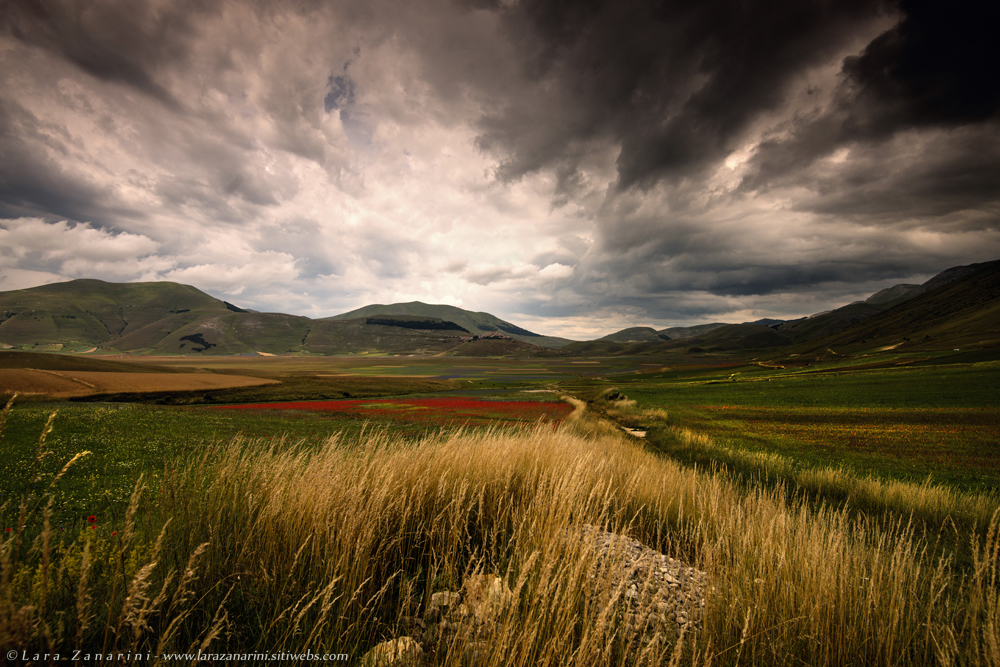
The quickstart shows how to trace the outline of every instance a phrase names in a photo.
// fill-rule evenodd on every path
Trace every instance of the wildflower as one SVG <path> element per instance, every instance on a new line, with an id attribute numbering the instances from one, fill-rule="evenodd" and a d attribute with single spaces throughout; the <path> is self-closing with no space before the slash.
<path id="1" fill-rule="evenodd" d="M 111 532 L 111 536 L 113 537 L 117 535 L 117 530 L 115 530 Z"/>
<path id="2" fill-rule="evenodd" d="M 5 530 L 5 532 L 11 532 L 12 530 L 12 528 L 8 527 Z"/>
<path id="3" fill-rule="evenodd" d="M 89 516 L 87 520 L 89 524 L 95 524 L 97 520 L 96 516 L 92 515 L 90 516 Z"/>

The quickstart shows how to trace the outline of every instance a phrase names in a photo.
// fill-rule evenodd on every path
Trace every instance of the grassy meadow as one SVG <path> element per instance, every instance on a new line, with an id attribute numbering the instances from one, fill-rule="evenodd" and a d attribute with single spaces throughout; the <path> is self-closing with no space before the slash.
<path id="1" fill-rule="evenodd" d="M 992 364 L 828 370 L 839 365 L 782 368 L 731 364 L 671 364 L 648 359 L 521 361 L 355 359 L 322 363 L 312 358 L 247 368 L 248 360 L 216 360 L 210 372 L 293 376 L 287 400 L 300 400 L 308 385 L 388 378 L 454 383 L 439 390 L 351 400 L 352 410 L 222 408 L 220 396 L 188 406 L 123 401 L 14 404 L 2 425 L 4 529 L 0 566 L 0 636 L 3 646 L 72 656 L 73 651 L 246 653 L 281 651 L 346 654 L 354 665 L 380 642 L 421 632 L 421 665 L 1000 665 L 1000 531 L 996 475 L 997 406 L 989 388 L 997 370 Z M 584 536 L 588 525 L 626 535 L 707 573 L 703 612 L 691 626 L 673 621 L 645 603 L 645 588 L 628 589 L 613 572 L 636 565 L 602 556 Z M 436 398 L 475 407 L 473 399 L 553 401 L 563 394 L 578 409 L 558 425 L 484 409 L 480 420 L 419 419 Z M 464 591 L 483 573 L 500 577 L 504 591 L 485 616 L 473 611 L 418 632 L 413 619 L 428 614 L 436 592 Z M 231 391 L 260 391 L 230 405 L 267 402 L 275 385 Z M 646 428 L 646 440 L 625 435 L 618 424 Z"/>
<path id="2" fill-rule="evenodd" d="M 1000 362 L 932 365 L 892 365 L 893 357 L 868 362 L 876 367 L 853 369 L 857 362 L 846 361 L 795 368 L 756 365 L 685 366 L 566 387 L 592 399 L 615 388 L 634 404 L 629 411 L 618 408 L 619 416 L 634 425 L 651 427 L 650 439 L 667 444 L 674 429 L 688 429 L 707 436 L 725 448 L 755 454 L 780 456 L 798 468 L 842 468 L 857 474 L 873 474 L 887 479 L 920 483 L 929 479 L 959 490 L 987 492 L 1000 489 L 1000 394 L 996 390 L 1000 376 Z M 648 416 L 659 408 L 669 412 L 666 416 Z"/>

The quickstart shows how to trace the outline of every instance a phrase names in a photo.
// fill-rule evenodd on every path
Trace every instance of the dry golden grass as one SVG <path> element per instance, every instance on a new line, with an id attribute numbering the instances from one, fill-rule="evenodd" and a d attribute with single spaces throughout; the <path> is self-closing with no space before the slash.
<path id="1" fill-rule="evenodd" d="M 89 530 L 77 540 L 58 545 L 49 526 L 31 530 L 29 511 L 0 551 L 0 645 L 128 650 L 275 650 L 349 653 L 355 660 L 380 641 L 404 634 L 402 618 L 424 609 L 435 590 L 458 590 L 472 572 L 495 573 L 513 590 L 512 602 L 478 635 L 470 623 L 426 646 L 423 660 L 432 665 L 468 665 L 469 647 L 484 642 L 477 664 L 494 666 L 707 664 L 722 665 L 1000 665 L 1000 608 L 996 577 L 1000 559 L 996 517 L 987 536 L 971 536 L 976 556 L 972 571 L 959 576 L 905 524 L 886 528 L 835 510 L 816 509 L 780 489 L 741 489 L 722 476 L 686 469 L 643 450 L 601 423 L 577 416 L 559 431 L 546 427 L 510 432 L 449 432 L 413 445 L 377 432 L 351 443 L 332 440 L 318 452 L 284 444 L 237 441 L 218 445 L 175 467 L 158 486 L 159 505 L 145 510 L 136 497 L 116 540 Z M 604 584 L 589 577 L 600 564 L 589 542 L 577 538 L 588 523 L 626 534 L 707 570 L 711 586 L 703 632 L 680 639 L 668 633 L 642 637 L 629 630 L 620 607 L 594 601 L 621 598 L 621 590 L 593 595 Z"/>
<path id="2" fill-rule="evenodd" d="M 54 398 L 62 398 L 109 393 L 130 393 L 211 390 L 274 384 L 276 380 L 242 376 L 205 373 L 149 373 L 70 371 L 55 371 L 28 369 L 0 369 L 0 394 L 45 395 Z"/>

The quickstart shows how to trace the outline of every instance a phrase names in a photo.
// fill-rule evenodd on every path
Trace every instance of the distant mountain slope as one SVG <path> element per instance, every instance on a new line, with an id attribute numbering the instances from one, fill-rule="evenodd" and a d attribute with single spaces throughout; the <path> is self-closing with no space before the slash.
<path id="1" fill-rule="evenodd" d="M 776 331 L 788 337 L 796 343 L 802 343 L 812 340 L 820 339 L 846 329 L 888 310 L 978 271 L 1000 263 L 999 261 L 959 266 L 950 268 L 936 275 L 921 285 L 901 284 L 881 290 L 863 301 L 852 303 L 828 312 L 817 314 L 807 318 L 783 323 L 774 327 Z"/>
<path id="2" fill-rule="evenodd" d="M 706 334 L 711 331 L 720 327 L 729 325 L 725 323 L 710 323 L 708 324 L 696 325 L 688 327 L 674 327 L 668 328 L 658 331 L 658 333 L 667 336 L 670 340 L 676 340 L 691 338 Z"/>
<path id="3" fill-rule="evenodd" d="M 120 350 L 144 347 L 157 342 L 166 334 L 210 319 L 236 315 L 231 306 L 192 287 L 175 283 L 109 283 L 97 280 L 82 279 L 33 288 L 0 293 L 0 343 L 8 345 L 62 345 L 72 348 L 107 345 L 112 342 L 121 343 Z"/>
<path id="4" fill-rule="evenodd" d="M 854 331 L 857 325 L 908 303 L 918 303 L 917 299 L 975 274 L 981 276 L 983 271 L 1000 265 L 999 261 L 953 267 L 940 273 L 921 285 L 902 284 L 881 290 L 865 300 L 852 303 L 830 311 L 795 320 L 762 319 L 752 323 L 734 324 L 715 323 L 684 327 L 674 327 L 656 331 L 647 327 L 627 328 L 594 341 L 574 343 L 566 347 L 565 351 L 584 355 L 599 356 L 642 355 L 681 349 L 696 351 L 732 351 L 777 348 L 799 345 L 809 348 L 809 341 L 824 341 L 824 345 L 840 340 L 838 332 Z M 973 292 L 982 295 L 984 288 L 979 288 L 961 296 L 962 288 L 953 293 L 954 303 L 934 305 L 941 313 L 950 312 L 959 304 L 965 303 Z M 971 326 L 971 318 L 980 323 L 989 321 L 988 312 L 976 313 L 979 308 L 989 309 L 988 300 L 979 300 L 969 306 L 973 312 L 967 313 L 966 321 Z M 886 327 L 889 319 L 877 319 L 872 329 L 856 329 L 865 332 L 860 339 L 871 338 L 878 327 Z M 914 320 L 897 326 L 913 328 L 919 324 Z M 891 327 L 885 331 L 885 337 L 895 335 L 896 330 Z M 921 321 L 933 314 L 921 312 L 917 318 Z M 990 326 L 984 325 L 983 332 L 987 332 Z"/>
<path id="5" fill-rule="evenodd" d="M 687 345 L 703 349 L 707 351 L 726 351 L 746 349 L 762 349 L 787 346 L 792 343 L 791 339 L 779 333 L 772 328 L 761 324 L 732 324 L 714 328 L 705 334 L 684 340 Z"/>
<path id="6" fill-rule="evenodd" d="M 795 342 L 810 340 L 824 336 L 854 324 L 883 311 L 884 307 L 866 302 L 856 302 L 828 312 L 774 326 L 774 330 Z"/>
<path id="7" fill-rule="evenodd" d="M 948 281 L 932 280 L 937 285 L 921 294 L 850 326 L 804 343 L 796 348 L 806 352 L 829 349 L 852 350 L 897 344 L 902 349 L 936 349 L 971 346 L 982 347 L 1000 347 L 1000 260 L 949 270 Z"/>
<path id="8" fill-rule="evenodd" d="M 475 335 L 491 332 L 500 332 L 520 341 L 544 347 L 559 349 L 573 342 L 567 339 L 539 335 L 500 319 L 488 313 L 468 311 L 454 306 L 438 304 L 430 304 L 415 302 L 388 304 L 373 304 L 345 313 L 326 318 L 321 321 L 367 318 L 381 316 L 417 316 L 438 319 L 455 323 Z"/>
<path id="9" fill-rule="evenodd" d="M 660 335 L 655 329 L 649 327 L 630 327 L 597 339 L 599 341 L 616 342 L 623 343 L 665 340 L 668 337 Z"/>
<path id="10" fill-rule="evenodd" d="M 927 290 L 923 285 L 909 284 L 899 284 L 879 291 L 866 299 L 864 303 L 877 306 L 888 307 L 917 296 Z"/>
<path id="11" fill-rule="evenodd" d="M 377 307 L 380 317 L 331 318 L 320 320 L 278 313 L 260 313 L 241 309 L 186 285 L 164 282 L 118 284 L 95 280 L 80 280 L 0 293 L 0 349 L 29 349 L 37 351 L 88 351 L 92 349 L 150 354 L 198 354 L 307 353 L 332 354 L 378 353 L 457 353 L 472 333 L 502 331 L 525 342 L 523 348 L 518 343 L 516 354 L 526 354 L 539 347 L 556 347 L 562 340 L 539 336 L 483 312 L 461 319 L 480 323 L 473 329 L 450 320 L 423 313 L 386 315 L 383 307 Z M 502 350 L 501 345 L 470 347 L 472 352 L 488 349 Z"/>

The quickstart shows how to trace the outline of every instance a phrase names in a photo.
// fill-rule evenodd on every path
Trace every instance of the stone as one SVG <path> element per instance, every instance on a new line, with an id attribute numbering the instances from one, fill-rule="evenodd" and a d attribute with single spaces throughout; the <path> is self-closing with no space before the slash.
<path id="1" fill-rule="evenodd" d="M 430 607 L 445 608 L 456 608 L 462 601 L 462 596 L 459 592 L 446 591 L 432 594 L 430 603 Z"/>
<path id="2" fill-rule="evenodd" d="M 365 667 L 415 667 L 421 663 L 423 651 L 418 643 L 412 637 L 402 637 L 379 643 L 365 654 L 359 663 Z"/>
<path id="3" fill-rule="evenodd" d="M 463 584 L 463 590 L 465 605 L 469 613 L 481 622 L 495 621 L 506 611 L 513 602 L 514 594 L 501 577 L 491 574 L 476 574 L 468 577 Z"/>

